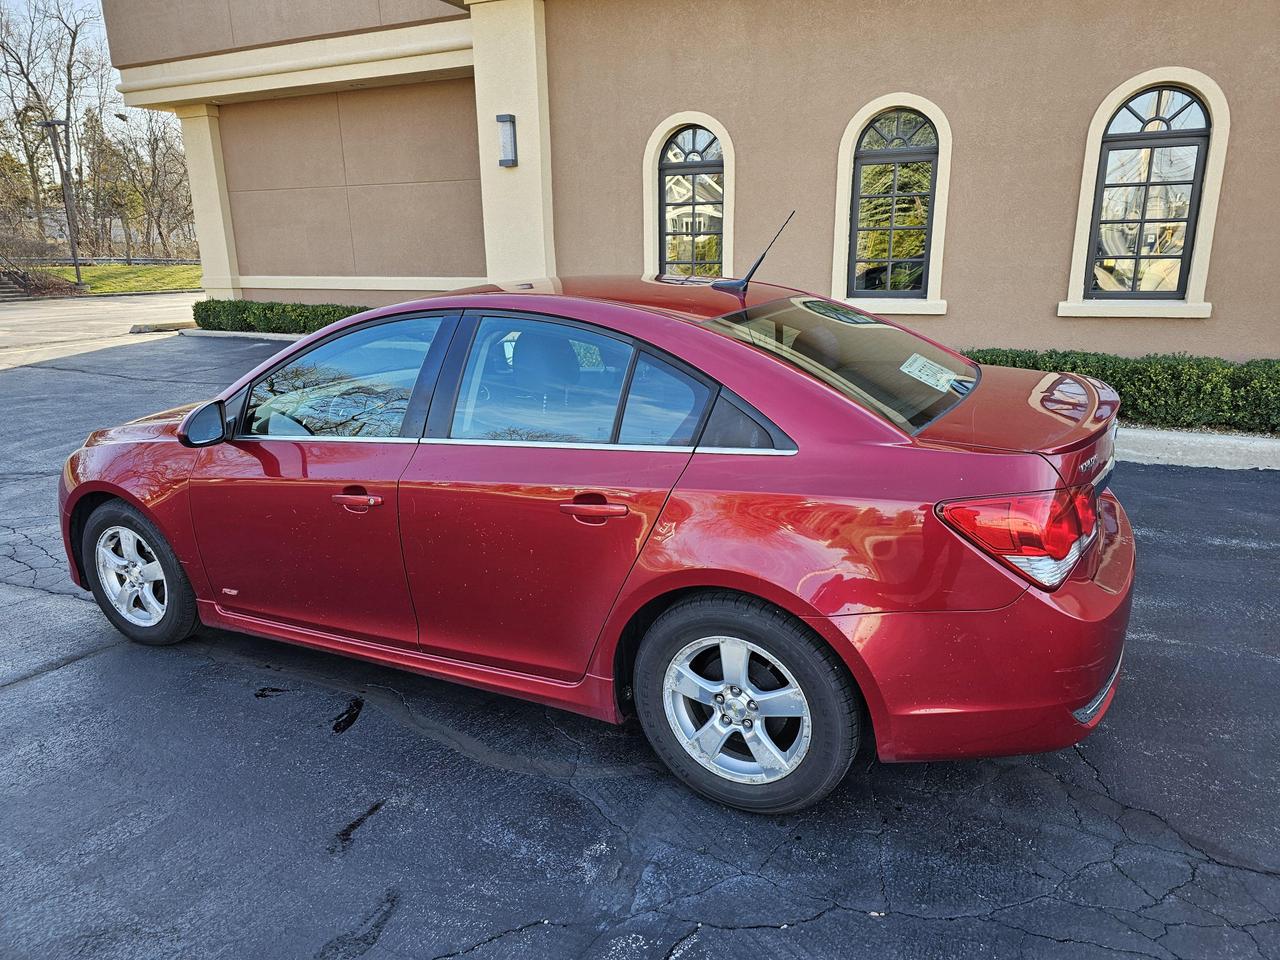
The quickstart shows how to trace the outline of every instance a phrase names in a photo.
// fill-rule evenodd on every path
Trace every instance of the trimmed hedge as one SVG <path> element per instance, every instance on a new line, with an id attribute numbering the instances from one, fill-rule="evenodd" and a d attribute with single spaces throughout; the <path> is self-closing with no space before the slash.
<path id="1" fill-rule="evenodd" d="M 1107 354 L 1070 351 L 987 348 L 967 351 L 967 355 L 979 363 L 1055 372 L 1071 372 L 1095 377 L 1113 386 L 1121 396 L 1123 420 L 1156 426 L 1190 428 L 1222 428 L 1265 433 L 1280 433 L 1280 358 L 1236 363 L 1219 358 L 1158 353 L 1134 359 Z M 194 304 L 194 317 L 198 327 L 211 330 L 305 334 L 368 308 L 334 304 L 316 305 L 238 300 L 203 300 Z"/>
<path id="2" fill-rule="evenodd" d="M 193 313 L 197 326 L 206 330 L 272 333 L 303 334 L 313 332 L 331 323 L 367 309 L 367 307 L 332 304 L 315 305 L 294 303 L 211 299 L 195 302 Z"/>
<path id="3" fill-rule="evenodd" d="M 1264 433 L 1280 432 L 1280 359 L 1263 359 L 1237 363 L 1218 358 L 1177 354 L 1153 354 L 1133 359 L 1108 354 L 1071 351 L 988 348 L 965 351 L 969 357 L 980 363 L 1054 372 L 1078 373 L 1094 377 L 1112 385 L 1121 397 L 1121 418 L 1126 421 L 1164 427 L 1197 428 L 1221 428 Z"/>

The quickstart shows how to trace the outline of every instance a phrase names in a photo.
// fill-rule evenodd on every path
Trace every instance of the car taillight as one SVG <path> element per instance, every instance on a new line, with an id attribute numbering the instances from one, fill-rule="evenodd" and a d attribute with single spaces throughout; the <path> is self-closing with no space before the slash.
<path id="1" fill-rule="evenodd" d="M 1095 534 L 1097 516 L 1096 491 L 1091 484 L 1073 488 L 941 503 L 938 511 L 943 520 L 983 550 L 1030 580 L 1051 590 L 1063 582 Z"/>

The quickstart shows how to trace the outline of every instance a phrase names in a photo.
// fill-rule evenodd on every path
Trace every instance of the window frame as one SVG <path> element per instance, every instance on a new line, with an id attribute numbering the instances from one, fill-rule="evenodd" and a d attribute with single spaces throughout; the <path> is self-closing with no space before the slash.
<path id="1" fill-rule="evenodd" d="M 726 169 L 724 146 L 715 130 L 696 122 L 680 124 L 666 136 L 659 147 L 656 174 L 657 180 L 656 193 L 658 205 L 657 216 L 657 271 L 659 275 L 682 277 L 686 274 L 670 274 L 668 270 L 669 263 L 666 253 L 666 239 L 671 236 L 714 236 L 715 234 L 693 234 L 671 233 L 666 229 L 668 206 L 697 206 L 696 189 L 688 204 L 667 204 L 664 178 L 671 176 L 687 176 L 692 179 L 698 175 L 720 174 L 722 183 L 720 245 L 719 276 L 725 276 L 728 176 Z M 665 159 L 667 146 L 683 132 L 692 129 L 701 130 L 711 135 L 720 148 L 720 160 L 706 161 L 673 163 Z M 692 271 L 700 265 L 696 255 L 696 238 L 688 265 Z M 688 277 L 707 276 L 691 272 Z M 670 261 L 681 264 L 686 261 Z"/>
<path id="2" fill-rule="evenodd" d="M 1100 141 L 1082 293 L 1084 300 L 1138 301 L 1157 300 L 1185 301 L 1187 296 L 1189 277 L 1194 256 L 1205 174 L 1213 131 L 1209 108 L 1195 91 L 1172 82 L 1145 87 L 1133 93 L 1108 119 L 1107 126 L 1138 97 L 1153 90 L 1175 89 L 1191 97 L 1207 118 L 1203 130 L 1190 133 L 1169 130 L 1112 134 L 1104 133 Z M 1137 290 L 1103 291 L 1092 288 L 1096 260 L 1103 259 L 1097 253 L 1102 222 L 1101 217 L 1109 155 L 1116 150 L 1149 149 L 1193 145 L 1198 148 L 1191 184 L 1191 193 L 1182 252 L 1178 259 L 1180 263 L 1178 287 L 1171 291 Z M 1122 257 L 1114 259 L 1133 259 L 1135 263 L 1142 260 L 1176 258 L 1142 257 L 1140 236 L 1139 246 L 1133 258 Z M 1140 230 L 1146 223 L 1146 195 L 1144 191 L 1142 218 L 1138 221 Z M 1152 182 L 1148 180 L 1141 185 L 1145 188 Z"/>
<path id="3" fill-rule="evenodd" d="M 1056 316 L 1067 318 L 1099 318 L 1121 320 L 1131 318 L 1177 319 L 1208 319 L 1214 311 L 1206 296 L 1231 129 L 1231 109 L 1225 93 L 1213 78 L 1200 71 L 1180 66 L 1158 66 L 1128 78 L 1111 89 L 1097 104 L 1086 134 L 1076 196 L 1077 208 L 1071 234 L 1070 267 L 1067 274 L 1065 296 L 1057 303 Z M 1086 277 L 1092 269 L 1091 228 L 1102 139 L 1117 112 L 1135 96 L 1148 89 L 1165 86 L 1179 87 L 1196 95 L 1205 111 L 1211 130 L 1195 231 L 1195 242 L 1189 264 L 1185 297 L 1181 300 L 1165 298 L 1085 298 Z"/>
<path id="4" fill-rule="evenodd" d="M 467 446 L 487 446 L 544 449 L 570 449 L 681 453 L 707 452 L 764 455 L 790 455 L 797 452 L 796 443 L 770 420 L 714 378 L 678 357 L 648 342 L 613 329 L 577 319 L 531 311 L 504 309 L 469 308 L 463 311 L 430 401 L 422 443 Z M 570 442 L 547 440 L 495 440 L 451 437 L 450 433 L 463 382 L 481 320 L 487 317 L 500 317 L 565 326 L 614 340 L 631 347 L 632 351 L 619 396 L 609 442 Z M 708 393 L 690 445 L 622 444 L 617 441 L 630 392 L 635 367 L 642 353 L 707 386 Z M 701 447 L 702 436 L 715 404 L 722 394 L 758 423 L 774 440 L 775 450 Z"/>
<path id="5" fill-rule="evenodd" d="M 432 398 L 441 378 L 443 367 L 461 318 L 461 311 L 453 310 L 422 310 L 383 316 L 343 327 L 292 352 L 253 379 L 238 391 L 233 399 L 240 398 L 232 421 L 230 435 L 233 442 L 343 442 L 376 443 L 416 442 L 422 436 Z M 441 324 L 420 367 L 398 435 L 390 437 L 280 436 L 248 434 L 244 432 L 254 390 L 267 378 L 319 348 L 346 336 L 375 327 L 402 321 L 436 317 L 441 318 Z"/>
<path id="6" fill-rule="evenodd" d="M 851 191 L 849 236 L 845 298 L 852 300 L 876 299 L 915 300 L 928 300 L 929 279 L 933 247 L 933 229 L 941 149 L 938 127 L 927 114 L 911 106 L 895 106 L 881 111 L 867 121 L 858 133 L 854 154 Z M 861 191 L 861 176 L 863 167 L 869 164 L 891 163 L 895 166 L 894 179 L 895 193 L 885 195 L 893 199 L 896 213 L 898 170 L 899 164 L 929 160 L 931 167 L 926 222 L 923 229 L 924 241 L 921 282 L 918 290 L 856 290 L 855 285 L 858 235 L 861 231 L 857 210 L 864 195 Z M 885 114 L 905 110 L 915 114 L 933 130 L 935 143 L 929 148 L 864 149 L 861 145 L 871 127 Z M 898 261 L 891 257 L 886 260 L 891 274 L 893 264 Z M 891 213 L 890 244 L 894 232 Z"/>

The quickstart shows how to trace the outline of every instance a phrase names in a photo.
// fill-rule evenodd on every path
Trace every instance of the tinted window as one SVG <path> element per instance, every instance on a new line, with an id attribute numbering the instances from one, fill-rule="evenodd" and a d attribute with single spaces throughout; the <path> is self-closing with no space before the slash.
<path id="1" fill-rule="evenodd" d="M 642 354 L 635 366 L 618 439 L 620 443 L 687 446 L 692 444 L 697 427 L 710 393 L 709 387 L 657 359 Z"/>
<path id="2" fill-rule="evenodd" d="M 609 443 L 624 381 L 632 352 L 630 345 L 565 324 L 507 317 L 487 317 L 481 320 L 468 359 L 450 434 L 454 438 L 529 441 Z"/>
<path id="3" fill-rule="evenodd" d="M 775 445 L 768 431 L 759 423 L 729 400 L 722 393 L 714 406 L 699 444 L 699 448 L 773 449 Z"/>
<path id="4" fill-rule="evenodd" d="M 797 297 L 763 304 L 707 323 L 711 328 L 773 354 L 832 387 L 865 408 L 909 432 L 920 428 L 962 400 L 976 380 L 977 368 L 969 362 L 905 330 L 842 304 L 814 298 Z"/>
<path id="5" fill-rule="evenodd" d="M 298 437 L 303 436 L 383 438 L 398 436 L 419 371 L 442 322 L 440 317 L 419 317 L 364 327 L 325 343 L 264 377 L 252 390 L 245 417 L 246 433 L 258 436 Z"/>

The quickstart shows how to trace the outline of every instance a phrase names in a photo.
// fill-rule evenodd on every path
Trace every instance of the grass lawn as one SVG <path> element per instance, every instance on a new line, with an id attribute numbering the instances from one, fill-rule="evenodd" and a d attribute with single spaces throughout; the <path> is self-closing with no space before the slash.
<path id="1" fill-rule="evenodd" d="M 94 266 L 81 267 L 83 280 L 90 285 L 90 294 L 121 293 L 192 289 L 200 288 L 201 270 L 200 265 L 143 265 L 105 264 Z M 68 281 L 75 282 L 75 272 L 72 266 L 46 267 L 48 272 Z"/>

